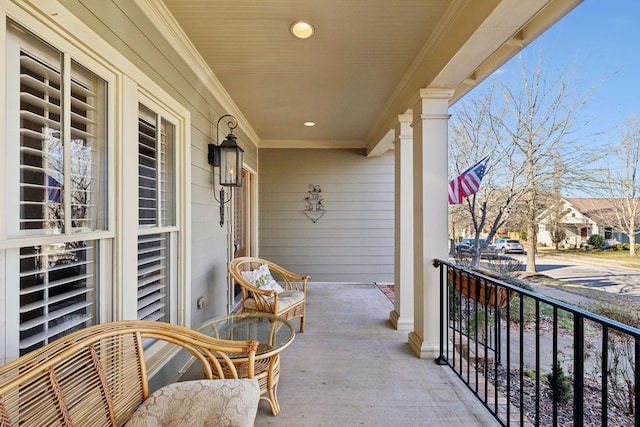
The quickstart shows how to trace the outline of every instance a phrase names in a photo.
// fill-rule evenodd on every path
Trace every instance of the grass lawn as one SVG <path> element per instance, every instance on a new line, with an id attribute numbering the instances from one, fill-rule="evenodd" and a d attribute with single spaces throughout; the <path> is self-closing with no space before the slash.
<path id="1" fill-rule="evenodd" d="M 583 258 L 588 258 L 597 261 L 599 260 L 608 262 L 612 261 L 618 265 L 640 269 L 640 256 L 630 257 L 628 251 L 617 250 L 569 250 L 557 250 L 553 249 L 539 248 L 538 253 L 539 256 L 545 256 L 545 255 L 558 257 L 578 259 Z"/>
<path id="2" fill-rule="evenodd" d="M 581 308 L 640 329 L 640 299 L 580 286 L 568 285 L 559 280 L 539 276 L 529 281 L 543 285 L 552 286 L 568 292 L 577 294 L 591 299 L 592 303 Z M 540 249 L 537 255 L 541 257 L 548 256 L 587 261 L 595 263 L 599 263 L 640 270 L 640 256 L 630 257 L 628 251 L 572 250 L 566 250 Z"/>

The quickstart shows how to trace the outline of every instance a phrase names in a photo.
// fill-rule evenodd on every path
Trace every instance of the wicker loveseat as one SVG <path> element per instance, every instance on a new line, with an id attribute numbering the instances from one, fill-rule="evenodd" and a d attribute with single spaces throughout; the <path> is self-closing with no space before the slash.
<path id="1" fill-rule="evenodd" d="M 152 425 L 251 426 L 255 418 L 259 400 L 259 387 L 256 379 L 239 379 L 234 365 L 226 354 L 231 353 L 247 354 L 249 362 L 249 378 L 252 378 L 257 341 L 232 341 L 215 339 L 186 328 L 161 322 L 143 321 L 122 321 L 102 324 L 77 331 L 0 367 L 0 426 L 119 426 L 125 424 L 135 426 Z M 143 347 L 157 341 L 163 341 L 187 350 L 202 363 L 205 380 L 173 383 L 161 388 L 149 396 L 147 364 Z"/>
<path id="2" fill-rule="evenodd" d="M 234 281 L 240 285 L 242 296 L 242 312 L 260 312 L 271 313 L 285 318 L 289 320 L 293 318 L 300 318 L 300 332 L 304 332 L 305 321 L 306 287 L 310 276 L 293 273 L 268 260 L 252 257 L 237 257 L 230 263 L 228 269 Z M 266 268 L 267 283 L 264 282 L 264 273 L 258 273 L 258 277 L 249 278 L 255 272 L 259 272 L 261 268 Z M 269 278 L 277 283 L 278 290 L 271 287 L 268 282 Z"/>

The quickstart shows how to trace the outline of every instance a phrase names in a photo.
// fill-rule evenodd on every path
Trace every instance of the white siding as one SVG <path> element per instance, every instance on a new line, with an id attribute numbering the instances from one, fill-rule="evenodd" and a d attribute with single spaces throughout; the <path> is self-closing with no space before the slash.
<path id="1" fill-rule="evenodd" d="M 310 149 L 264 149 L 259 152 L 260 173 L 259 178 L 259 251 L 260 257 L 269 259 L 295 272 L 310 274 L 314 282 L 392 282 L 394 273 L 394 163 L 393 152 L 377 158 L 367 158 L 362 150 Z M 303 214 L 310 184 L 319 185 L 326 213 L 315 224 Z"/>

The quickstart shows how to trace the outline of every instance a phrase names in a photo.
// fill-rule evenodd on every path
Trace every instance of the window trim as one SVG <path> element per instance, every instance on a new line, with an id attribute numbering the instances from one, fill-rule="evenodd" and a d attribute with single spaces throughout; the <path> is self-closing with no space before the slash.
<path id="1" fill-rule="evenodd" d="M 132 93 L 124 100 L 122 108 L 123 118 L 123 141 L 119 158 L 122 174 L 119 188 L 120 210 L 125 206 L 135 207 L 135 215 L 130 211 L 120 213 L 121 222 L 118 234 L 122 236 L 136 236 L 128 245 L 124 238 L 117 242 L 123 269 L 117 273 L 122 277 L 118 286 L 118 294 L 122 296 L 120 307 L 114 318 L 137 318 L 137 287 L 123 285 L 127 283 L 135 283 L 137 279 L 137 238 L 138 234 L 166 233 L 170 236 L 169 249 L 176 252 L 170 259 L 171 274 L 176 282 L 176 286 L 171 289 L 171 305 L 170 322 L 179 325 L 190 326 L 190 288 L 189 284 L 190 270 L 190 232 L 187 221 L 190 216 L 190 179 L 187 173 L 190 166 L 190 112 L 158 87 L 152 92 L 129 79 L 125 80 L 125 93 Z M 138 108 L 140 103 L 151 109 L 175 126 L 174 147 L 175 180 L 174 184 L 175 194 L 175 225 L 161 227 L 139 226 L 138 221 L 138 191 L 127 191 L 127 183 L 138 182 Z M 127 263 L 123 260 L 134 260 Z"/>

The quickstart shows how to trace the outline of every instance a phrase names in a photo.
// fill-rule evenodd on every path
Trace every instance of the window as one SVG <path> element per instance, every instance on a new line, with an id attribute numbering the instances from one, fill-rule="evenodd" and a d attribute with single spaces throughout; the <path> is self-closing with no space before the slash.
<path id="1" fill-rule="evenodd" d="M 106 82 L 72 60 L 67 86 L 62 71 L 63 54 L 24 33 L 18 33 L 21 40 L 15 69 L 16 75 L 8 76 L 17 80 L 19 89 L 19 167 L 16 181 L 20 186 L 15 194 L 19 211 L 17 224 L 13 227 L 13 235 L 38 234 L 56 234 L 92 230 L 104 230 L 106 226 L 106 181 L 105 110 Z M 19 30 L 14 26 L 10 26 L 10 34 L 15 35 Z"/>
<path id="2" fill-rule="evenodd" d="M 73 331 L 96 323 L 98 318 L 98 269 L 100 243 L 91 233 L 107 230 L 107 184 L 106 102 L 108 86 L 106 81 L 63 52 L 47 44 L 13 23 L 7 22 L 7 114 L 6 167 L 7 216 L 7 236 L 11 242 L 5 252 L 5 283 L 16 285 L 6 287 L 6 311 L 13 314 L 7 316 L 7 342 L 18 342 L 3 351 L 8 358 L 17 357 Z"/>
<path id="3" fill-rule="evenodd" d="M 4 110 L 7 125 L 0 136 L 0 194 L 0 254 L 0 365 L 74 331 L 100 322 L 135 318 L 188 324 L 187 310 L 178 311 L 178 303 L 189 300 L 187 281 L 189 253 L 188 233 L 182 232 L 187 221 L 189 176 L 176 174 L 181 164 L 186 171 L 189 112 L 141 72 L 135 80 L 121 70 L 135 67 L 124 58 L 114 53 L 107 64 L 65 34 L 63 29 L 47 26 L 44 19 L 18 14 L 17 19 L 34 26 L 41 37 L 8 20 L 6 27 L 5 89 Z M 93 35 L 97 46 L 105 46 L 106 42 Z M 111 118 L 121 114 L 126 120 L 116 121 Z"/>
<path id="4" fill-rule="evenodd" d="M 613 231 L 612 227 L 606 227 L 604 230 L 604 239 L 607 240 L 612 240 L 613 238 Z"/>
<path id="5" fill-rule="evenodd" d="M 158 232 L 175 225 L 174 150 L 175 126 L 169 121 L 145 105 L 140 104 L 138 126 L 138 218 L 139 232 L 138 243 L 138 318 L 146 320 L 170 321 L 170 299 L 172 278 L 170 269 L 171 257 L 171 240 L 175 238 L 175 233 Z"/>

